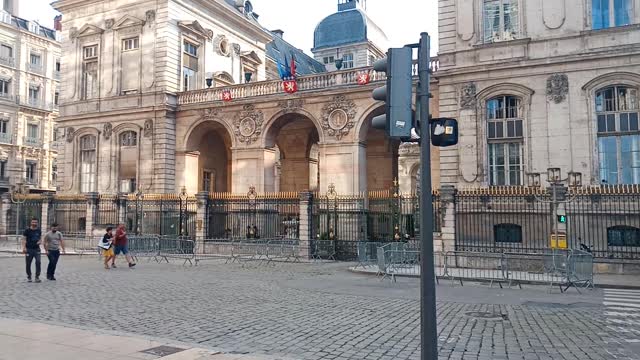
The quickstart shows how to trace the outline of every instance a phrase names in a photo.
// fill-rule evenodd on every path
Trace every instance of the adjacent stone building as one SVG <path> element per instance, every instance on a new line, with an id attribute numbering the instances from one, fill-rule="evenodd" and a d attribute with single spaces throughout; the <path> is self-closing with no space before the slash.
<path id="1" fill-rule="evenodd" d="M 440 96 L 440 115 L 460 119 L 460 145 L 441 151 L 441 180 L 443 184 L 466 186 L 517 186 L 539 181 L 538 173 L 546 173 L 548 168 L 561 168 L 563 180 L 572 172 L 574 181 L 581 177 L 583 184 L 640 184 L 640 139 L 638 91 L 640 84 L 640 0 L 547 0 L 535 1 L 513 0 L 439 0 L 439 49 L 440 69 L 436 75 L 439 82 Z"/>
<path id="2" fill-rule="evenodd" d="M 21 184 L 28 186 L 31 192 L 55 191 L 56 171 L 56 150 L 52 142 L 55 136 L 54 124 L 58 113 L 59 87 L 61 56 L 57 33 L 33 21 L 29 21 L 18 17 L 19 0 L 3 1 L 0 13 L 0 192 L 10 191 L 14 185 Z"/>

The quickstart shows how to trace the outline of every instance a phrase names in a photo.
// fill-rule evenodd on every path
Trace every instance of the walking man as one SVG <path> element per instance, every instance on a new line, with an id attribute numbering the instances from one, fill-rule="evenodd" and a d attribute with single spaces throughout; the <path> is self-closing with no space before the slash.
<path id="1" fill-rule="evenodd" d="M 62 248 L 62 253 L 65 253 L 65 249 L 62 235 L 57 229 L 58 225 L 59 224 L 55 223 L 51 225 L 51 230 L 45 235 L 44 240 L 44 248 L 49 261 L 47 269 L 47 279 L 52 281 L 56 281 L 55 274 L 57 265 L 60 255 L 60 251 Z"/>
<path id="2" fill-rule="evenodd" d="M 127 236 L 126 229 L 124 224 L 119 224 L 117 228 L 114 240 L 115 248 L 115 255 L 112 261 L 112 268 L 116 268 L 115 263 L 116 256 L 122 253 L 125 257 L 128 263 L 129 268 L 133 268 L 136 265 L 133 260 L 129 254 L 128 247 L 128 241 Z"/>
<path id="3" fill-rule="evenodd" d="M 41 272 L 41 252 L 40 245 L 42 244 L 41 237 L 42 236 L 40 228 L 38 226 L 38 218 L 31 218 L 30 227 L 23 232 L 22 250 L 25 255 L 26 263 L 26 270 L 28 282 L 32 282 L 32 277 L 31 264 L 35 258 L 36 266 L 35 282 L 40 284 L 41 280 L 39 279 Z"/>

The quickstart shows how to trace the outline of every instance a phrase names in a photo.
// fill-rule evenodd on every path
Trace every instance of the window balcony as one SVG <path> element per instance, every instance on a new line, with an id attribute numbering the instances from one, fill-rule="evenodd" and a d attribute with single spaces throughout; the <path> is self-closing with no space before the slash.
<path id="1" fill-rule="evenodd" d="M 0 55 L 0 65 L 2 65 L 10 67 L 15 67 L 15 59 L 12 57 L 1 57 Z"/>
<path id="2" fill-rule="evenodd" d="M 0 143 L 9 144 L 12 142 L 12 137 L 10 133 L 0 133 Z"/>
<path id="3" fill-rule="evenodd" d="M 27 63 L 27 68 L 29 72 L 40 74 L 44 74 L 44 68 L 42 64 L 37 64 Z"/>
<path id="4" fill-rule="evenodd" d="M 26 137 L 23 138 L 23 145 L 26 146 L 37 147 L 41 147 L 42 145 L 41 139 L 39 138 L 35 138 L 26 136 Z"/>
<path id="5" fill-rule="evenodd" d="M 22 106 L 38 109 L 48 111 L 52 111 L 53 107 L 52 103 L 47 102 L 37 98 L 25 97 L 18 97 L 18 103 Z"/>
<path id="6" fill-rule="evenodd" d="M 0 101 L 6 101 L 15 102 L 15 97 L 12 95 L 8 93 L 6 93 L 0 92 Z"/>

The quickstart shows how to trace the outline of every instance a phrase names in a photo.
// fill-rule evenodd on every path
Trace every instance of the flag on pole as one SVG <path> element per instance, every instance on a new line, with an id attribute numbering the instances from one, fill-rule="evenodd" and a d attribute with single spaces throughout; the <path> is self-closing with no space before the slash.
<path id="1" fill-rule="evenodd" d="M 284 91 L 290 94 L 296 93 L 298 90 L 297 82 L 294 78 L 293 80 L 287 80 L 283 81 L 283 85 Z"/>
<path id="2" fill-rule="evenodd" d="M 291 76 L 294 77 L 296 76 L 296 69 L 295 58 L 293 54 L 291 56 L 291 67 L 290 65 L 291 71 Z"/>

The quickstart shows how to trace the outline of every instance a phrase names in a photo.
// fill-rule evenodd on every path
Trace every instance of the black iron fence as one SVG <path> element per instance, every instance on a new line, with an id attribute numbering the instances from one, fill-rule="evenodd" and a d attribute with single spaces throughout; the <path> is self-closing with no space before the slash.
<path id="1" fill-rule="evenodd" d="M 116 226 L 119 222 L 119 201 L 117 196 L 113 195 L 100 195 L 97 200 L 96 204 L 95 213 L 95 225 L 100 226 Z"/>
<path id="2" fill-rule="evenodd" d="M 236 195 L 225 193 L 214 193 L 209 195 L 206 206 L 206 214 L 205 235 L 208 240 L 238 239 L 271 239 L 278 238 L 299 239 L 299 214 L 300 198 L 298 193 L 292 192 L 263 194 L 259 195 L 252 189 L 247 195 Z"/>
<path id="3" fill-rule="evenodd" d="M 29 195 L 25 196 L 20 196 L 12 197 L 9 210 L 7 213 L 7 234 L 22 234 L 23 230 L 29 226 L 31 219 L 36 218 L 41 224 L 42 220 L 42 214 L 43 198 L 38 195 Z"/>
<path id="4" fill-rule="evenodd" d="M 83 195 L 57 195 L 53 197 L 49 203 L 48 212 L 48 223 L 42 226 L 46 228 L 49 224 L 57 223 L 61 232 L 65 233 L 81 233 L 86 231 L 87 215 L 87 198 Z"/>
<path id="5" fill-rule="evenodd" d="M 166 236 L 178 236 L 190 238 L 195 238 L 196 232 L 197 201 L 195 196 L 188 196 L 180 194 L 146 194 L 138 196 L 130 194 L 126 199 L 126 204 L 122 205 L 124 212 L 125 224 L 130 231 L 136 234 L 150 234 Z"/>
<path id="6" fill-rule="evenodd" d="M 553 234 L 559 234 L 560 239 L 566 238 L 566 247 L 572 249 L 591 249 L 595 258 L 620 259 L 640 259 L 640 186 L 609 186 L 568 189 L 566 196 L 554 201 L 552 194 L 545 189 L 533 188 L 500 188 L 459 191 L 455 197 L 455 215 L 456 225 L 455 248 L 460 251 L 537 253 L 541 253 L 550 248 Z"/>

